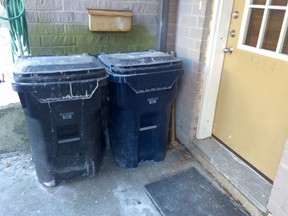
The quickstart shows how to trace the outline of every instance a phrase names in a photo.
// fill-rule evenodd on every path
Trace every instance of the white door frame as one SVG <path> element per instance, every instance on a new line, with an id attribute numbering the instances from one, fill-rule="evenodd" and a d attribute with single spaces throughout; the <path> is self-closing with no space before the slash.
<path id="1" fill-rule="evenodd" d="M 215 0 L 213 7 L 213 13 L 211 22 L 210 26 L 210 35 L 208 39 L 208 44 L 206 52 L 206 61 L 204 75 L 203 87 L 201 93 L 202 97 L 200 105 L 199 119 L 196 134 L 196 139 L 203 139 L 209 137 L 211 137 L 215 111 L 218 93 L 220 82 L 224 57 L 223 49 L 225 48 L 227 40 L 233 6 L 234 1 L 220 0 Z"/>

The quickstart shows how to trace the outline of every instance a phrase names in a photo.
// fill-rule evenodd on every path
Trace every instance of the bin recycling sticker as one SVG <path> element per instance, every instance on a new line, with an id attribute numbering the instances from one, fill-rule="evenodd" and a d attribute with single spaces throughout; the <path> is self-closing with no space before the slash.
<path id="1" fill-rule="evenodd" d="M 64 119 L 62 120 L 72 119 L 72 118 L 74 114 L 74 112 L 65 112 L 67 113 L 62 113 L 58 114 Z"/>
<path id="2" fill-rule="evenodd" d="M 160 98 L 157 97 L 153 97 L 155 98 L 148 98 L 147 101 L 149 104 L 156 104 L 158 99 Z"/>

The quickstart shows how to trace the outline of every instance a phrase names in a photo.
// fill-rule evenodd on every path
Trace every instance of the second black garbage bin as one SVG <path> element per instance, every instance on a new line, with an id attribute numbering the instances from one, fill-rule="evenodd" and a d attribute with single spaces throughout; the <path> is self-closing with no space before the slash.
<path id="1" fill-rule="evenodd" d="M 103 63 L 110 76 L 109 93 L 109 112 L 110 116 L 109 125 L 110 141 L 113 154 L 116 162 L 121 166 L 130 168 L 137 166 L 140 161 L 149 160 L 160 161 L 165 158 L 168 132 L 171 103 L 172 98 L 176 95 L 177 82 L 179 74 L 182 69 L 182 61 L 165 53 L 154 51 L 148 51 L 146 52 L 118 53 L 110 54 L 103 54 L 99 56 L 99 60 Z"/>
<path id="2" fill-rule="evenodd" d="M 105 87 L 108 83 L 108 75 L 101 64 L 94 57 L 87 55 L 70 55 L 66 56 L 38 56 L 24 57 L 18 60 L 14 74 L 14 83 L 12 83 L 13 89 L 18 92 L 24 112 L 29 135 L 30 145 L 33 159 L 38 179 L 42 183 L 48 186 L 54 186 L 56 181 L 76 175 L 93 175 L 97 172 L 102 158 L 101 117 L 102 97 Z"/>

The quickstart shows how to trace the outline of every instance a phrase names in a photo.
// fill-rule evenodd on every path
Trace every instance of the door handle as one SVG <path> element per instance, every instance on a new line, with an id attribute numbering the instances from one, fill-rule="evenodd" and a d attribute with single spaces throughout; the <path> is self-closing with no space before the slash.
<path id="1" fill-rule="evenodd" d="M 225 48 L 223 49 L 224 53 L 227 53 L 232 54 L 234 50 L 233 47 L 229 47 L 231 48 Z"/>

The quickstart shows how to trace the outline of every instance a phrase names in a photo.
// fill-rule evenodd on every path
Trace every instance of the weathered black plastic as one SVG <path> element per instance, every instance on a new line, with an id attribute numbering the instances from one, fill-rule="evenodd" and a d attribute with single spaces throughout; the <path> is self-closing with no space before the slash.
<path id="1" fill-rule="evenodd" d="M 87 55 L 71 55 L 67 56 L 35 56 L 23 57 L 18 60 L 16 65 L 16 69 L 13 76 L 14 80 L 12 84 L 13 89 L 18 92 L 28 93 L 31 94 L 42 103 L 60 101 L 66 101 L 84 99 L 88 99 L 92 97 L 97 88 L 108 84 L 108 75 L 103 68 L 103 67 L 95 57 Z"/>
<path id="2" fill-rule="evenodd" d="M 120 83 L 126 83 L 133 89 L 137 92 L 141 92 L 149 90 L 160 90 L 164 87 L 171 88 L 177 79 L 179 74 L 179 71 L 182 67 L 182 61 L 179 59 L 165 53 L 151 50 L 152 51 L 140 52 L 123 53 L 105 54 L 99 55 L 98 59 L 105 67 L 107 71 L 110 75 L 110 81 Z M 164 76 L 162 73 L 166 73 L 165 75 L 165 79 L 160 82 L 158 81 L 159 77 Z M 136 82 L 132 80 L 139 79 L 138 75 L 142 79 L 147 79 L 145 80 Z"/>
<path id="3" fill-rule="evenodd" d="M 124 54 L 129 56 L 129 62 L 124 59 L 117 59 L 117 63 L 109 61 L 120 54 L 105 54 L 99 56 L 99 60 L 104 64 L 106 69 L 110 76 L 109 91 L 109 124 L 110 142 L 115 161 L 121 166 L 130 168 L 138 166 L 138 162 L 147 160 L 162 161 L 165 157 L 168 138 L 169 120 L 171 108 L 171 100 L 176 94 L 178 76 L 182 69 L 182 62 L 178 59 L 171 57 L 166 54 L 152 51 L 135 53 Z M 158 56 L 165 56 L 162 58 L 157 58 L 157 62 L 148 63 L 155 53 Z M 135 54 L 136 64 L 132 59 Z M 144 60 L 139 59 L 139 56 L 144 56 Z M 138 62 L 144 62 L 142 65 Z"/>
<path id="4" fill-rule="evenodd" d="M 44 64 L 51 58 L 58 58 L 47 56 L 40 58 L 44 61 L 42 68 L 40 60 L 36 68 L 43 71 L 37 71 L 33 66 L 29 65 L 34 59 L 40 57 L 28 57 L 21 59 L 19 64 L 25 65 L 25 67 L 18 66 L 19 71 L 15 71 L 14 78 L 13 89 L 18 92 L 25 116 L 28 130 L 31 150 L 34 163 L 37 175 L 39 181 L 45 184 L 49 184 L 54 181 L 69 178 L 76 175 L 83 175 L 88 176 L 96 174 L 102 161 L 102 151 L 103 145 L 101 131 L 102 124 L 101 113 L 102 104 L 108 81 L 108 76 L 102 66 L 91 56 L 87 56 L 88 60 L 92 58 L 93 65 L 90 64 L 88 70 L 86 64 L 79 62 L 72 67 L 70 63 L 65 72 L 65 63 L 58 67 L 56 61 L 54 65 Z M 70 57 L 72 62 L 75 55 L 65 57 L 68 62 Z M 79 69 L 73 72 L 73 68 Z M 81 55 L 85 59 L 86 55 Z M 86 75 L 90 77 L 87 80 Z"/>
<path id="5" fill-rule="evenodd" d="M 102 54 L 98 57 L 100 61 L 104 64 L 106 68 L 109 68 L 113 74 L 125 75 L 138 73 L 142 70 L 145 73 L 154 72 L 156 68 L 159 71 L 163 67 L 170 68 L 176 65 L 181 67 L 181 60 L 174 57 L 168 54 L 159 51 L 149 50 L 151 51 L 141 52 L 118 53 L 108 54 Z"/>

